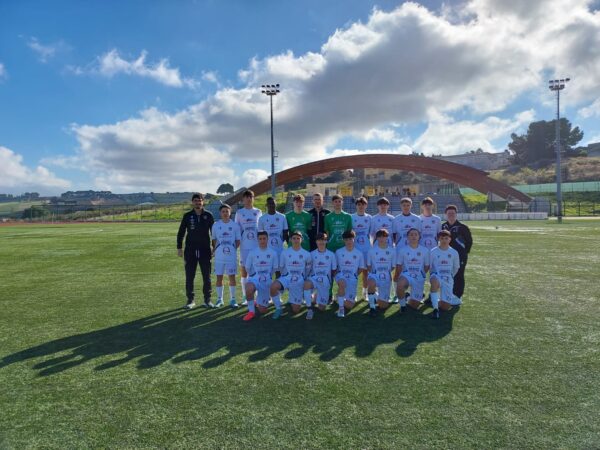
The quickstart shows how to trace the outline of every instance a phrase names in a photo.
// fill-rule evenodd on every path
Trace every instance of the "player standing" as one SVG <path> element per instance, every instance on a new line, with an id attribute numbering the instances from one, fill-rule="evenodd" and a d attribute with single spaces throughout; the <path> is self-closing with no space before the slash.
<path id="1" fill-rule="evenodd" d="M 288 229 L 290 234 L 296 231 L 300 232 L 302 237 L 302 247 L 309 252 L 310 248 L 309 235 L 311 231 L 311 225 L 312 219 L 310 214 L 303 209 L 305 200 L 303 194 L 296 194 L 293 199 L 293 210 L 285 214 L 288 225 Z"/>
<path id="2" fill-rule="evenodd" d="M 308 211 L 312 218 L 311 224 L 311 228 L 309 233 L 310 241 L 310 250 L 312 251 L 317 248 L 316 237 L 319 234 L 325 232 L 324 226 L 325 226 L 324 220 L 326 215 L 330 213 L 331 211 L 323 207 L 323 197 L 321 193 L 314 193 L 313 196 L 313 203 L 314 207 Z"/>
<path id="3" fill-rule="evenodd" d="M 311 259 L 312 265 L 311 274 L 304 285 L 304 297 L 308 310 L 306 319 L 310 321 L 313 317 L 312 295 L 314 290 L 316 290 L 316 303 L 319 310 L 324 311 L 328 303 L 329 295 L 333 278 L 337 269 L 337 262 L 335 254 L 326 248 L 327 240 L 327 234 L 323 233 L 319 233 L 316 237 L 317 248 L 311 252 Z"/>
<path id="4" fill-rule="evenodd" d="M 431 290 L 430 296 L 433 309 L 432 318 L 439 319 L 439 308 L 446 310 L 450 309 L 452 305 L 459 304 L 453 292 L 454 278 L 460 267 L 459 255 L 457 251 L 450 246 L 451 238 L 451 233 L 447 230 L 442 230 L 438 235 L 438 246 L 431 250 L 430 256 L 431 264 L 431 272 L 430 276 Z"/>
<path id="5" fill-rule="evenodd" d="M 268 244 L 270 248 L 274 250 L 277 254 L 279 256 L 283 250 L 283 244 L 288 238 L 288 225 L 286 217 L 281 213 L 277 212 L 276 207 L 276 200 L 272 197 L 268 197 L 266 201 L 267 209 L 267 214 L 263 214 L 258 221 L 258 231 L 266 231 L 268 234 Z"/>
<path id="6" fill-rule="evenodd" d="M 237 268 L 237 249 L 240 245 L 241 235 L 238 224 L 230 220 L 231 208 L 228 204 L 222 204 L 219 209 L 221 219 L 214 224 L 211 231 L 212 239 L 213 254 L 215 258 L 215 266 L 217 297 L 217 307 L 223 306 L 223 276 L 227 274 L 229 281 L 230 305 L 233 309 L 238 307 L 235 297 L 235 292 Z"/>
<path id="7" fill-rule="evenodd" d="M 373 317 L 377 315 L 377 307 L 385 311 L 389 306 L 391 285 L 392 283 L 392 273 L 396 266 L 396 253 L 394 248 L 388 244 L 389 232 L 385 229 L 380 229 L 376 234 L 376 243 L 370 250 L 368 254 L 367 268 L 368 272 L 368 286 L 369 314 Z"/>
<path id="8" fill-rule="evenodd" d="M 270 298 L 270 287 L 272 283 L 273 275 L 279 268 L 278 256 L 275 250 L 269 247 L 269 237 L 267 231 L 259 231 L 257 235 L 259 247 L 251 250 L 245 263 L 245 268 L 250 276 L 247 281 L 246 290 L 246 298 L 248 309 L 248 313 L 244 316 L 243 321 L 251 321 L 256 315 L 256 308 L 263 314 L 267 312 Z M 254 293 L 257 293 L 256 302 L 256 307 L 255 309 Z"/>
<path id="9" fill-rule="evenodd" d="M 472 236 L 469 227 L 457 220 L 457 207 L 454 205 L 448 205 L 445 210 L 447 221 L 442 225 L 442 229 L 450 231 L 452 240 L 450 245 L 458 252 L 460 259 L 460 267 L 454 278 L 454 293 L 459 303 L 462 302 L 462 297 L 464 292 L 465 282 L 464 276 L 469 254 L 473 243 Z"/>
<path id="10" fill-rule="evenodd" d="M 407 236 L 408 242 L 407 246 L 397 248 L 397 258 L 396 262 L 397 266 L 395 274 L 397 287 L 396 294 L 400 301 L 400 306 L 402 313 L 406 309 L 407 296 L 408 297 L 408 305 L 415 309 L 419 308 L 424 296 L 424 289 L 426 274 L 429 270 L 430 262 L 430 249 L 418 244 L 422 239 L 419 230 L 414 228 L 409 230 Z M 408 296 L 407 294 L 407 289 L 411 290 Z"/>
<path id="11" fill-rule="evenodd" d="M 421 234 L 421 240 L 420 244 L 430 250 L 437 246 L 437 236 L 442 227 L 441 220 L 439 216 L 433 214 L 434 202 L 431 197 L 427 197 L 421 201 L 421 206 L 422 212 L 420 217 L 422 225 Z"/>
<path id="12" fill-rule="evenodd" d="M 396 216 L 394 220 L 393 231 L 395 243 L 396 247 L 401 247 L 407 245 L 407 231 L 413 228 L 417 229 L 421 232 L 422 228 L 421 219 L 415 214 L 411 212 L 412 200 L 408 197 L 401 198 L 401 213 Z"/>
<path id="13" fill-rule="evenodd" d="M 363 254 L 364 260 L 367 261 L 369 251 L 371 248 L 371 242 L 370 233 L 372 216 L 365 212 L 369 201 L 364 197 L 359 197 L 355 202 L 357 212 L 351 215 L 352 221 L 352 230 L 356 233 L 355 244 L 356 248 L 360 250 Z M 363 285 L 362 298 L 367 299 L 367 272 L 363 272 Z"/>
<path id="14" fill-rule="evenodd" d="M 338 309 L 337 316 L 341 318 L 345 317 L 345 309 L 351 310 L 355 305 L 358 280 L 359 273 L 366 269 L 362 252 L 355 248 L 355 234 L 353 230 L 343 232 L 342 236 L 344 243 L 344 247 L 336 251 L 336 255 L 338 270 L 335 279 L 338 285 Z"/>
<path id="15" fill-rule="evenodd" d="M 337 194 L 332 197 L 333 211 L 325 216 L 325 231 L 328 236 L 327 248 L 333 252 L 335 252 L 344 246 L 343 233 L 352 230 L 352 217 L 342 209 L 343 205 L 343 197 Z"/>
<path id="16" fill-rule="evenodd" d="M 242 199 L 244 207 L 237 211 L 235 217 L 235 221 L 239 226 L 241 233 L 240 260 L 241 270 L 241 283 L 242 295 L 245 300 L 245 285 L 248 274 L 244 265 L 250 251 L 258 247 L 257 239 L 258 225 L 258 220 L 262 214 L 261 211 L 253 206 L 254 200 L 254 192 L 250 190 L 245 190 L 242 195 Z"/>
<path id="17" fill-rule="evenodd" d="M 288 290 L 289 296 L 288 301 L 291 305 L 292 313 L 297 314 L 300 310 L 303 299 L 304 282 L 310 273 L 311 267 L 311 257 L 309 252 L 302 248 L 302 235 L 300 231 L 295 231 L 290 234 L 290 239 L 292 246 L 285 249 L 282 253 L 280 259 L 280 268 L 282 273 L 281 277 L 273 281 L 270 288 L 270 292 L 276 309 L 272 319 L 278 319 L 281 315 L 281 306 L 280 295 L 284 290 Z"/>
<path id="18" fill-rule="evenodd" d="M 385 229 L 389 232 L 388 243 L 391 246 L 395 245 L 392 237 L 393 231 L 394 216 L 388 213 L 390 205 L 389 200 L 385 197 L 381 197 L 377 202 L 378 214 L 373 215 L 371 221 L 370 234 L 372 239 L 375 240 L 375 236 L 377 232 L 381 229 Z"/>

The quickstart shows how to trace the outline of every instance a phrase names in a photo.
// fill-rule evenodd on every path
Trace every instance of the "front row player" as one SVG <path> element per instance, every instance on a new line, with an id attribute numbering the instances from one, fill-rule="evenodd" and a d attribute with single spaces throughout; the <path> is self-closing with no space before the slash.
<path id="1" fill-rule="evenodd" d="M 310 272 L 311 266 L 311 258 L 310 253 L 301 247 L 303 237 L 301 231 L 293 231 L 290 236 L 292 246 L 285 249 L 282 253 L 280 259 L 280 269 L 283 275 L 271 284 L 270 293 L 276 309 L 272 319 L 278 319 L 281 315 L 281 303 L 280 296 L 281 292 L 287 289 L 289 294 L 288 302 L 290 303 L 293 313 L 297 314 L 300 310 L 302 304 L 304 283 Z"/>
<path id="2" fill-rule="evenodd" d="M 356 300 L 358 277 L 361 272 L 366 269 L 362 252 L 355 248 L 355 232 L 351 230 L 343 232 L 342 238 L 344 242 L 344 247 L 337 250 L 336 255 L 338 270 L 335 279 L 338 284 L 338 308 L 337 317 L 344 318 L 346 309 L 350 310 L 354 307 Z"/>
<path id="3" fill-rule="evenodd" d="M 396 266 L 396 252 L 394 248 L 388 244 L 389 231 L 383 228 L 376 232 L 376 243 L 369 251 L 368 255 L 367 270 L 369 271 L 367 284 L 369 307 L 369 314 L 373 317 L 377 315 L 377 307 L 383 310 L 387 309 L 389 306 L 391 285 L 392 281 L 392 273 Z"/>
<path id="4" fill-rule="evenodd" d="M 320 311 L 324 311 L 328 303 L 332 279 L 337 269 L 337 263 L 335 254 L 326 248 L 327 241 L 328 237 L 326 233 L 317 233 L 316 238 L 317 249 L 311 251 L 311 258 L 312 266 L 311 275 L 304 284 L 304 297 L 308 310 L 306 320 L 312 320 L 314 313 L 312 304 L 313 300 L 313 291 L 316 290 L 316 301 L 317 307 Z"/>
<path id="5" fill-rule="evenodd" d="M 424 289 L 426 274 L 429 270 L 430 262 L 430 250 L 423 246 L 419 245 L 421 234 L 417 228 L 411 228 L 407 234 L 408 245 L 397 249 L 397 267 L 395 275 L 397 285 L 396 294 L 400 301 L 401 312 L 405 311 L 407 300 L 409 306 L 414 309 L 418 309 L 421 305 L 424 295 Z M 406 293 L 407 289 L 410 289 L 410 294 Z"/>
<path id="6" fill-rule="evenodd" d="M 279 270 L 278 256 L 275 250 L 269 247 L 269 236 L 267 231 L 259 231 L 257 235 L 259 247 L 257 249 L 251 250 L 244 264 L 246 271 L 250 276 L 247 280 L 245 293 L 247 302 L 248 312 L 243 318 L 244 321 L 250 321 L 255 317 L 257 308 L 260 313 L 265 314 L 268 310 L 270 298 L 270 288 L 274 274 Z M 256 302 L 256 307 L 254 300 L 255 293 L 257 293 Z"/>
<path id="7" fill-rule="evenodd" d="M 458 271 L 460 267 L 459 255 L 457 251 L 450 247 L 451 238 L 451 234 L 448 230 L 443 230 L 438 233 L 438 246 L 431 250 L 430 256 L 431 262 L 431 271 L 430 275 L 431 289 L 431 299 L 433 310 L 432 318 L 439 319 L 439 311 L 438 307 L 444 310 L 448 310 L 454 305 L 460 304 L 453 293 L 454 276 Z"/>

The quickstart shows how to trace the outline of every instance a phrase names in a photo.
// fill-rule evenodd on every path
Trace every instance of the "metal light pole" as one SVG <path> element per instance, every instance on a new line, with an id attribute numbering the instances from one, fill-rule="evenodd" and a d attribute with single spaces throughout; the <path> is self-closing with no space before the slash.
<path id="1" fill-rule="evenodd" d="M 556 146 L 556 180 L 557 188 L 556 192 L 557 204 L 557 215 L 558 223 L 562 223 L 562 200 L 561 183 L 562 181 L 561 164 L 560 128 L 560 91 L 565 88 L 566 83 L 570 81 L 570 78 L 561 79 L 549 80 L 549 89 L 556 92 L 556 124 L 555 128 L 556 140 L 555 144 Z"/>
<path id="2" fill-rule="evenodd" d="M 276 156 L 274 148 L 273 121 L 273 96 L 277 95 L 281 91 L 279 90 L 280 84 L 273 84 L 271 85 L 261 85 L 261 92 L 266 95 L 270 97 L 270 108 L 271 130 L 271 196 L 275 198 L 276 185 L 275 166 L 275 158 Z"/>

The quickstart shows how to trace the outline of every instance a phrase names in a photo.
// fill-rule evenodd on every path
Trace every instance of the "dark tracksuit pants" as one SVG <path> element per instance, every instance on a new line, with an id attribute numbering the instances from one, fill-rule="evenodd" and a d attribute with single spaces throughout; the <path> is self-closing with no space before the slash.
<path id="1" fill-rule="evenodd" d="M 198 264 L 201 270 L 203 281 L 203 296 L 205 302 L 209 302 L 212 294 L 211 277 L 211 255 L 210 250 L 205 250 L 186 248 L 184 252 L 184 258 L 186 278 L 186 295 L 189 301 L 194 300 L 195 296 L 194 289 L 194 281 Z"/>
<path id="2" fill-rule="evenodd" d="M 455 274 L 454 279 L 453 292 L 456 297 L 462 298 L 464 292 L 465 284 L 465 280 L 464 275 L 467 262 L 467 257 L 463 255 L 460 255 L 460 266 L 458 272 Z"/>

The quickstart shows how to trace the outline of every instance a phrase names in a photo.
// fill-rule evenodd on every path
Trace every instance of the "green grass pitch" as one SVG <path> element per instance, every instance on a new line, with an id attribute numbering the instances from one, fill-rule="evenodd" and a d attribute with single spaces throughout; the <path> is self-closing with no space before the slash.
<path id="1" fill-rule="evenodd" d="M 178 223 L 144 224 L 101 224 L 0 227 L 0 448 L 408 448 L 599 448 L 600 442 L 600 221 L 567 221 L 560 225 L 554 222 L 470 222 L 475 242 L 468 266 L 465 305 L 433 322 L 425 312 L 399 315 L 396 307 L 375 319 L 367 316 L 364 301 L 342 321 L 329 311 L 310 322 L 287 313 L 277 322 L 265 317 L 251 323 L 242 322 L 243 311 L 197 309 L 184 313 L 184 274 L 181 260 L 176 257 L 175 239 Z"/>

